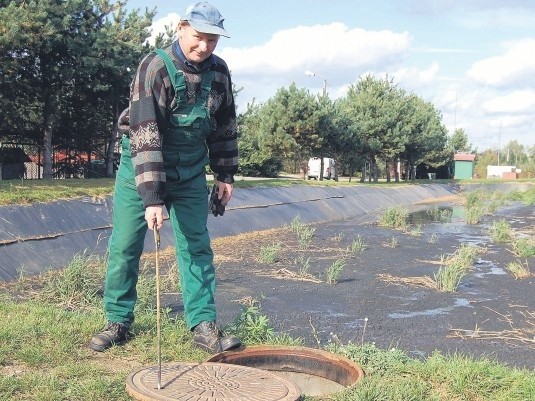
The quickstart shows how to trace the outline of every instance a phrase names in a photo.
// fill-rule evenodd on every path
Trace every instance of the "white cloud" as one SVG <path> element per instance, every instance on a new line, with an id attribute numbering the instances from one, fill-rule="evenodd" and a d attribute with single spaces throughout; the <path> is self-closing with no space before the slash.
<path id="1" fill-rule="evenodd" d="M 301 75 L 305 69 L 309 69 L 320 72 L 345 71 L 349 70 L 353 71 L 386 63 L 396 62 L 408 51 L 412 38 L 407 32 L 401 33 L 396 33 L 389 31 L 367 31 L 358 28 L 352 29 L 341 23 L 334 23 L 326 25 L 302 26 L 277 32 L 264 44 L 248 48 L 234 48 L 230 47 L 222 48 L 219 53 L 229 64 L 234 74 L 258 75 L 259 71 L 264 75 L 275 75 L 298 70 Z"/>
<path id="2" fill-rule="evenodd" d="M 535 10 L 522 7 L 515 8 L 510 3 L 511 8 L 503 7 L 487 10 L 465 13 L 463 15 L 460 19 L 460 23 L 461 25 L 470 29 L 485 29 L 512 28 L 516 29 L 521 28 L 531 29 L 533 26 L 535 18 Z M 533 3 L 529 5 L 533 7 Z"/>
<path id="3" fill-rule="evenodd" d="M 535 59 L 532 54 L 535 54 L 535 39 L 525 39 L 506 44 L 506 51 L 502 55 L 475 62 L 467 73 L 467 77 L 478 83 L 499 87 L 512 86 L 516 85 L 520 87 L 535 87 Z"/>
<path id="4" fill-rule="evenodd" d="M 152 45 L 154 45 L 156 37 L 160 33 L 166 33 L 166 27 L 170 27 L 174 32 L 177 26 L 180 19 L 179 14 L 175 13 L 170 13 L 165 16 L 154 21 L 150 28 L 151 32 L 151 36 L 146 41 Z"/>
<path id="5" fill-rule="evenodd" d="M 502 96 L 497 96 L 484 102 L 483 104 L 483 108 L 490 113 L 503 113 L 520 114 L 525 113 L 531 115 L 535 107 L 535 90 L 518 90 L 520 91 L 515 91 Z"/>
<path id="6" fill-rule="evenodd" d="M 404 86 L 415 89 L 433 82 L 437 79 L 440 68 L 438 63 L 434 62 L 429 68 L 424 70 L 413 67 L 409 68 L 405 67 L 399 69 L 391 74 L 396 82 L 400 82 Z"/>

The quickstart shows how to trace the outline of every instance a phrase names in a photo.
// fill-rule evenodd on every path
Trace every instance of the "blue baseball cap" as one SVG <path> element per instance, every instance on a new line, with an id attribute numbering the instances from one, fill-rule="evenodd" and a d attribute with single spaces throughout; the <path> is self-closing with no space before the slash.
<path id="1" fill-rule="evenodd" d="M 180 21 L 186 21 L 197 31 L 203 33 L 213 34 L 230 37 L 223 25 L 224 18 L 214 6 L 207 2 L 200 2 L 190 6 L 185 10 L 185 14 L 181 17 Z"/>

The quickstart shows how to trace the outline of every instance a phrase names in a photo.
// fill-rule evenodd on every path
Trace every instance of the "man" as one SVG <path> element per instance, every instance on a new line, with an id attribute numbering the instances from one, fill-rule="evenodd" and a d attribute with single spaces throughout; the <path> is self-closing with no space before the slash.
<path id="1" fill-rule="evenodd" d="M 237 338 L 223 335 L 216 325 L 215 290 L 215 271 L 207 226 L 208 202 L 205 166 L 210 165 L 218 186 L 218 196 L 223 205 L 231 199 L 234 179 L 238 164 L 236 113 L 229 70 L 225 62 L 214 54 L 220 35 L 228 37 L 223 25 L 223 18 L 217 9 L 207 2 L 200 2 L 187 8 L 178 25 L 177 31 L 178 39 L 166 48 L 150 54 L 141 61 L 131 86 L 129 109 L 120 116 L 120 127 L 128 127 L 127 135 L 123 135 L 121 163 L 117 175 L 114 194 L 113 229 L 109 244 L 108 268 L 105 281 L 104 304 L 109 323 L 91 339 L 90 348 L 96 351 L 103 351 L 130 338 L 129 330 L 133 321 L 139 263 L 147 230 L 162 229 L 165 206 L 174 234 L 186 322 L 193 333 L 193 344 L 211 353 L 215 353 L 239 347 L 241 343 Z"/>

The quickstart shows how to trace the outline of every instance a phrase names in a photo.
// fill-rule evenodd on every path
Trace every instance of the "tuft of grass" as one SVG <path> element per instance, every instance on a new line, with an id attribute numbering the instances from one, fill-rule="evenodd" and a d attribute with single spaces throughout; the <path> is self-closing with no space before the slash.
<path id="1" fill-rule="evenodd" d="M 515 261 L 508 263 L 506 267 L 513 275 L 516 279 L 523 279 L 531 277 L 531 273 L 529 267 L 528 262 L 522 263 L 518 261 Z"/>
<path id="2" fill-rule="evenodd" d="M 535 241 L 531 238 L 519 238 L 512 241 L 511 245 L 513 249 L 513 253 L 515 256 L 527 258 L 535 256 Z"/>
<path id="3" fill-rule="evenodd" d="M 331 239 L 336 242 L 340 242 L 344 237 L 344 233 L 342 232 L 336 235 Z"/>
<path id="4" fill-rule="evenodd" d="M 312 227 L 306 225 L 301 222 L 300 216 L 296 216 L 290 223 L 290 227 L 291 231 L 297 235 L 299 246 L 302 249 L 306 249 L 311 243 L 315 233 L 316 229 Z"/>
<path id="5" fill-rule="evenodd" d="M 389 207 L 380 215 L 379 220 L 379 225 L 399 229 L 406 229 L 407 225 L 408 217 L 409 213 L 407 208 L 402 206 L 397 205 Z"/>
<path id="6" fill-rule="evenodd" d="M 397 248 L 399 244 L 399 240 L 394 236 L 393 237 L 392 235 L 391 240 L 385 245 L 391 248 Z"/>
<path id="7" fill-rule="evenodd" d="M 420 225 L 418 225 L 410 230 L 409 229 L 409 233 L 411 236 L 415 236 L 417 237 L 421 236 L 422 232 L 422 226 Z"/>
<path id="8" fill-rule="evenodd" d="M 294 262 L 298 267 L 299 272 L 298 273 L 300 277 L 304 278 L 304 277 L 308 276 L 310 267 L 311 267 L 311 258 L 309 257 L 305 258 L 305 256 L 301 254 L 296 258 Z"/>
<path id="9" fill-rule="evenodd" d="M 282 248 L 282 244 L 279 242 L 274 242 L 269 245 L 261 246 L 260 251 L 258 256 L 258 260 L 263 263 L 267 263 L 269 264 L 274 263 L 278 261 L 278 255 Z"/>
<path id="10" fill-rule="evenodd" d="M 54 272 L 50 276 L 44 283 L 43 290 L 38 294 L 41 300 L 48 302 L 60 304 L 69 309 L 75 308 L 81 306 L 89 306 L 95 304 L 97 294 L 100 290 L 106 266 L 105 260 L 101 257 L 92 255 L 88 256 L 81 254 L 76 254 L 65 268 Z"/>
<path id="11" fill-rule="evenodd" d="M 501 243 L 510 241 L 513 237 L 512 229 L 510 223 L 503 219 L 498 221 L 494 221 L 490 230 L 490 236 L 494 242 Z"/>
<path id="12" fill-rule="evenodd" d="M 259 301 L 255 299 L 248 305 L 243 308 L 241 314 L 230 324 L 225 327 L 225 333 L 234 335 L 240 338 L 243 343 L 248 345 L 267 344 L 295 346 L 303 345 L 303 340 L 299 338 L 295 339 L 284 333 L 277 333 L 271 324 L 269 318 L 262 313 Z"/>
<path id="13" fill-rule="evenodd" d="M 345 259 L 337 259 L 326 269 L 327 281 L 328 284 L 332 285 L 336 284 L 340 275 L 342 271 L 345 267 L 346 263 Z"/>
<path id="14" fill-rule="evenodd" d="M 439 291 L 446 292 L 455 292 L 461 280 L 471 268 L 477 256 L 479 249 L 474 247 L 463 244 L 453 254 L 446 257 L 442 254 L 441 259 L 441 266 L 438 272 L 434 276 L 436 287 Z"/>
<path id="15" fill-rule="evenodd" d="M 353 239 L 352 243 L 350 247 L 350 251 L 355 253 L 364 251 L 367 247 L 367 245 L 364 241 L 361 235 L 357 235 L 357 238 Z"/>

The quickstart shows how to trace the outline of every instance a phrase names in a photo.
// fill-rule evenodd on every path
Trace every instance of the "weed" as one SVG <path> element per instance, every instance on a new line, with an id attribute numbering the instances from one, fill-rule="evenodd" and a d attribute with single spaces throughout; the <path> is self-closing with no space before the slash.
<path id="1" fill-rule="evenodd" d="M 267 343 L 285 345 L 302 345 L 302 339 L 299 338 L 295 339 L 286 334 L 278 334 L 271 325 L 267 316 L 261 313 L 261 307 L 258 300 L 253 300 L 248 306 L 244 307 L 240 315 L 230 324 L 225 328 L 225 332 L 231 334 L 235 335 L 240 338 L 242 342 L 249 345 Z"/>
<path id="2" fill-rule="evenodd" d="M 283 245 L 279 242 L 275 242 L 270 245 L 266 245 L 261 247 L 259 253 L 258 260 L 263 263 L 267 263 L 269 264 L 274 263 L 278 261 L 278 255 Z"/>
<path id="3" fill-rule="evenodd" d="M 501 242 L 506 242 L 510 241 L 513 236 L 511 226 L 507 221 L 502 219 L 498 221 L 494 221 L 490 230 L 490 234 L 493 241 L 498 243 Z"/>
<path id="4" fill-rule="evenodd" d="M 478 205 L 468 208 L 467 206 L 465 214 L 466 223 L 470 225 L 474 225 L 479 223 L 481 219 L 481 218 L 485 213 L 485 209 L 483 205 Z"/>
<path id="5" fill-rule="evenodd" d="M 393 348 L 387 351 L 379 349 L 372 343 L 367 343 L 359 345 L 353 343 L 349 343 L 343 347 L 339 348 L 339 353 L 349 358 L 364 367 L 369 375 L 383 375 L 392 370 L 404 370 L 403 366 L 409 363 L 411 359 L 408 355 L 399 349 Z"/>
<path id="6" fill-rule="evenodd" d="M 290 227 L 291 231 L 297 234 L 301 229 L 305 227 L 305 224 L 303 224 L 299 215 L 297 215 L 290 223 Z"/>
<path id="7" fill-rule="evenodd" d="M 529 206 L 535 205 L 535 188 L 532 187 L 531 189 L 527 191 L 522 194 L 522 202 Z"/>
<path id="8" fill-rule="evenodd" d="M 298 265 L 299 269 L 299 275 L 300 277 L 304 277 L 308 275 L 309 274 L 308 272 L 310 268 L 310 262 L 311 258 L 307 256 L 306 260 L 304 255 L 300 254 L 295 260 L 295 264 Z"/>
<path id="9" fill-rule="evenodd" d="M 509 263 L 506 267 L 513 275 L 516 279 L 523 279 L 531 277 L 531 272 L 530 274 L 529 266 L 527 260 L 524 264 L 518 261 L 514 261 Z"/>
<path id="10" fill-rule="evenodd" d="M 386 245 L 392 248 L 397 248 L 398 244 L 399 246 L 398 239 L 394 236 L 392 236 L 390 242 Z"/>
<path id="11" fill-rule="evenodd" d="M 331 285 L 332 285 L 336 284 L 339 277 L 346 264 L 346 263 L 345 259 L 338 259 L 332 263 L 326 270 L 327 278 L 327 283 Z"/>
<path id="12" fill-rule="evenodd" d="M 338 234 L 333 237 L 333 241 L 338 242 L 339 242 L 344 238 L 344 234 L 342 232 Z"/>
<path id="13" fill-rule="evenodd" d="M 408 215 L 408 208 L 398 205 L 389 207 L 385 210 L 379 218 L 379 225 L 389 227 L 401 229 L 405 229 L 407 225 Z"/>
<path id="14" fill-rule="evenodd" d="M 104 260 L 96 256 L 85 257 L 77 253 L 64 269 L 58 271 L 51 275 L 49 279 L 45 282 L 43 290 L 40 294 L 41 299 L 48 302 L 58 303 L 70 308 L 85 306 L 94 305 L 96 301 L 96 295 L 100 290 L 101 282 L 105 266 Z"/>
<path id="15" fill-rule="evenodd" d="M 367 326 L 368 322 L 368 317 L 365 317 L 364 320 L 364 325 L 361 338 L 361 345 L 365 344 L 364 343 L 364 339 Z"/>
<path id="16" fill-rule="evenodd" d="M 409 234 L 412 236 L 417 236 L 417 237 L 421 236 L 422 232 L 422 227 L 421 225 L 417 225 L 417 226 L 409 231 Z"/>
<path id="17" fill-rule="evenodd" d="M 463 244 L 451 255 L 446 258 L 443 254 L 441 257 L 441 267 L 434 277 L 437 290 L 444 292 L 455 292 L 461 280 L 472 266 L 479 251 L 479 248 L 468 246 Z"/>
<path id="18" fill-rule="evenodd" d="M 433 207 L 427 210 L 426 211 L 426 215 L 434 221 L 442 221 L 450 219 L 453 213 L 451 209 L 441 209 L 437 207 Z"/>
<path id="19" fill-rule="evenodd" d="M 299 245 L 301 249 L 307 249 L 310 244 L 314 236 L 316 229 L 311 227 L 306 227 L 300 231 L 298 235 L 298 239 Z"/>
<path id="20" fill-rule="evenodd" d="M 313 317 L 309 316 L 309 323 L 311 327 L 311 334 L 315 341 L 318 347 L 319 348 L 321 344 L 321 340 L 320 340 L 318 332 L 314 325 L 312 323 L 312 318 Z"/>
<path id="21" fill-rule="evenodd" d="M 437 234 L 434 233 L 429 237 L 428 242 L 431 243 L 436 243 L 438 239 L 438 238 Z"/>
<path id="22" fill-rule="evenodd" d="M 316 229 L 306 225 L 301 222 L 300 216 L 296 216 L 290 223 L 290 229 L 297 235 L 300 248 L 305 250 L 309 246 L 314 236 Z"/>
<path id="23" fill-rule="evenodd" d="M 350 247 L 351 252 L 358 253 L 356 252 L 361 252 L 367 248 L 367 244 L 364 241 L 361 235 L 357 235 L 357 238 L 353 239 L 352 243 Z"/>
<path id="24" fill-rule="evenodd" d="M 535 256 L 535 242 L 530 238 L 519 238 L 512 241 L 511 245 L 513 249 L 513 253 L 517 256 L 526 258 L 530 257 Z"/>

